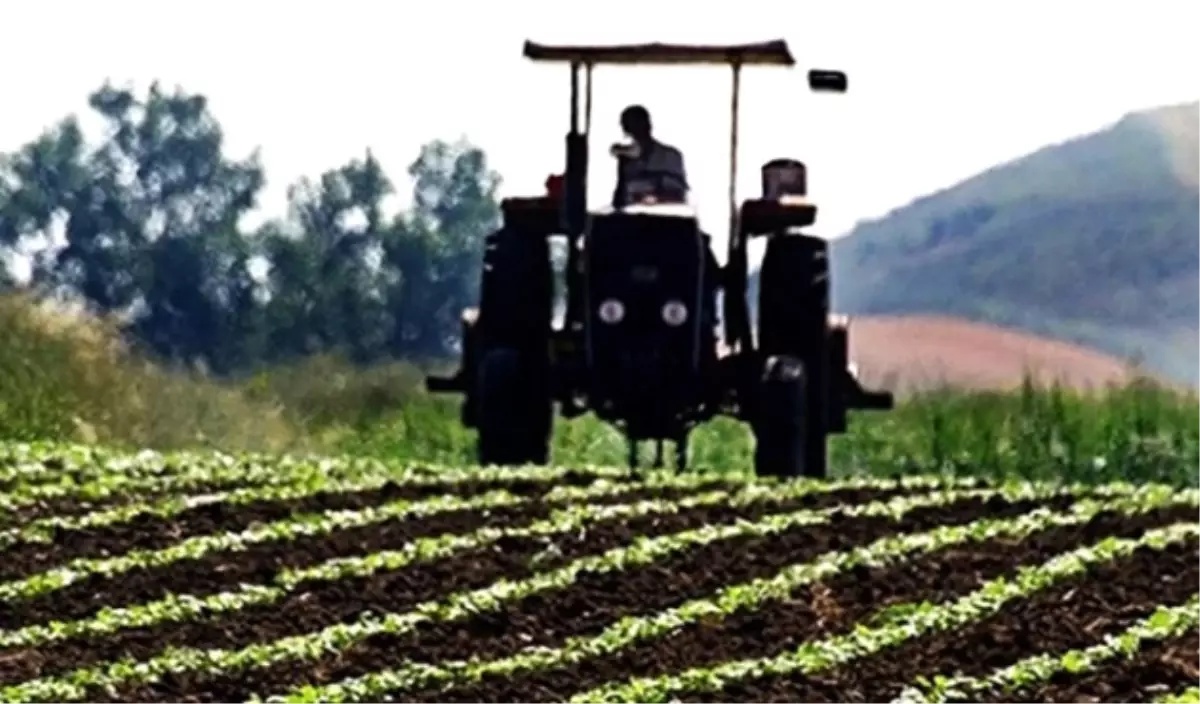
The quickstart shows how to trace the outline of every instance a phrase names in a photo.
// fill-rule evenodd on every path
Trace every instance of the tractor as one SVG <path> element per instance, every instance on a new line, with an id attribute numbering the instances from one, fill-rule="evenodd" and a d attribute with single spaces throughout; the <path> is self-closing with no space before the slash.
<path id="1" fill-rule="evenodd" d="M 762 195 L 737 205 L 738 104 L 741 69 L 748 66 L 795 66 L 795 61 L 785 40 L 752 44 L 705 46 L 661 44 L 556 47 L 526 41 L 523 56 L 534 61 L 563 63 L 570 66 L 570 127 L 565 140 L 565 170 L 549 179 L 545 195 L 502 199 L 503 225 L 486 239 L 478 306 L 463 311 L 461 364 L 454 376 L 426 378 L 429 391 L 464 394 L 460 421 L 477 430 L 477 460 L 484 465 L 547 464 L 555 412 L 568 419 L 590 412 L 622 431 L 628 442 L 630 467 L 637 468 L 639 442 L 656 441 L 655 466 L 663 466 L 663 441 L 674 442 L 676 470 L 686 470 L 689 433 L 696 427 L 720 414 L 746 421 L 755 436 L 754 468 L 760 476 L 824 478 L 827 474 L 827 436 L 845 431 L 849 409 L 892 409 L 891 393 L 863 389 L 848 358 L 848 320 L 830 315 L 828 242 L 801 230 L 815 223 L 817 208 L 807 197 L 806 165 L 794 159 L 775 159 L 762 166 Z M 726 264 L 720 267 L 710 253 L 710 240 L 686 200 L 658 202 L 652 197 L 625 207 L 589 209 L 587 195 L 593 69 L 601 65 L 682 65 L 728 65 L 732 72 L 728 247 Z M 748 240 L 767 237 L 759 278 L 758 319 L 752 322 L 748 302 Z M 550 241 L 557 236 L 566 242 L 565 313 L 555 316 L 555 278 Z M 808 83 L 811 90 L 845 93 L 848 78 L 841 71 L 809 70 Z"/>

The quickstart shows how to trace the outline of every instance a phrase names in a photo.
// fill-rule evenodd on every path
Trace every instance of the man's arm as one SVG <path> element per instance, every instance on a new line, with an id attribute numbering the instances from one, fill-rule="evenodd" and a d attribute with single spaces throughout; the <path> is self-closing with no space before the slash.
<path id="1" fill-rule="evenodd" d="M 687 179 L 683 156 L 680 150 L 672 146 L 659 143 L 648 165 L 648 169 L 658 174 L 671 176 L 679 181 L 683 187 L 687 189 Z"/>
<path id="2" fill-rule="evenodd" d="M 685 193 L 690 190 L 689 186 L 682 152 L 673 146 L 661 145 L 658 151 L 654 168 L 660 175 L 668 177 L 673 182 L 671 187 L 680 188 Z"/>
<path id="3" fill-rule="evenodd" d="M 627 197 L 629 163 L 630 159 L 628 156 L 619 155 L 614 150 L 614 156 L 616 156 L 617 169 L 616 180 L 612 200 L 612 208 L 618 209 L 626 205 Z"/>
<path id="4" fill-rule="evenodd" d="M 677 171 L 685 189 L 690 190 L 689 182 L 686 171 L 684 158 L 681 151 L 675 148 L 672 148 L 675 156 L 677 167 Z"/>

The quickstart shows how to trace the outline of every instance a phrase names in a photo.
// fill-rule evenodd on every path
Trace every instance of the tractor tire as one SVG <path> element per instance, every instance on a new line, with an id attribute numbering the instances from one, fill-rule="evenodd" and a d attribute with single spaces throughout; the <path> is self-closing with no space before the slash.
<path id="1" fill-rule="evenodd" d="M 550 262 L 548 241 L 545 237 L 510 229 L 502 229 L 487 238 L 483 262 L 484 268 L 480 289 L 480 330 L 482 346 L 487 349 L 508 347 L 520 350 L 523 356 L 543 354 L 547 356 L 552 322 L 553 290 L 553 275 Z"/>
<path id="2" fill-rule="evenodd" d="M 826 474 L 826 437 L 835 425 L 833 395 L 836 391 L 830 365 L 832 339 L 829 327 L 829 268 L 826 242 L 816 237 L 804 235 L 773 236 L 768 243 L 760 274 L 758 325 L 758 346 L 765 359 L 780 356 L 798 360 L 803 369 L 805 393 L 804 407 L 807 442 L 805 476 L 822 477 Z"/>
<path id="3" fill-rule="evenodd" d="M 822 479 L 826 477 L 827 463 L 825 436 L 823 432 L 813 433 L 808 411 L 807 376 L 802 362 L 794 357 L 782 355 L 767 358 L 757 392 L 752 426 L 756 440 L 754 460 L 756 475 L 789 478 L 801 476 Z"/>
<path id="4" fill-rule="evenodd" d="M 478 319 L 472 330 L 473 355 L 476 367 L 464 407 L 478 433 L 477 458 L 482 465 L 546 464 L 549 460 L 550 433 L 553 420 L 549 350 L 553 285 L 547 239 L 539 235 L 506 227 L 488 236 L 485 247 Z"/>
<path id="5" fill-rule="evenodd" d="M 478 432 L 477 457 L 480 465 L 544 465 L 548 463 L 553 411 L 544 366 L 526 358 L 513 348 L 497 348 L 487 352 L 480 361 L 476 377 L 474 413 Z"/>
<path id="6" fill-rule="evenodd" d="M 829 291 L 829 267 L 826 242 L 818 238 L 805 235 L 773 236 L 768 242 L 759 275 L 758 324 L 757 347 L 767 355 L 787 355 L 803 359 L 825 353 L 830 302 Z M 814 371 L 809 363 L 809 374 Z"/>

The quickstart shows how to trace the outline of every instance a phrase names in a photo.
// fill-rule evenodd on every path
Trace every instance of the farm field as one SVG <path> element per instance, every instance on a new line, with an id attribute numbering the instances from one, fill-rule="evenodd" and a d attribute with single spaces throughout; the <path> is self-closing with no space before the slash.
<path id="1" fill-rule="evenodd" d="M 1073 388 L 1101 388 L 1108 384 L 1124 385 L 1136 376 L 1137 371 L 1124 360 L 1087 348 L 1007 328 L 946 316 L 924 315 L 853 316 L 850 326 L 851 356 L 863 371 L 864 383 L 895 389 L 907 386 L 919 388 L 931 380 L 958 388 L 986 390 L 1017 387 L 1028 375 L 1042 383 L 1057 382 Z"/>
<path id="2" fill-rule="evenodd" d="M 601 468 L 457 469 L 346 457 L 329 459 L 207 453 L 123 453 L 84 445 L 7 443 L 0 453 L 0 701 L 990 701 L 1197 701 L 1200 605 L 1200 492 L 1161 484 L 1005 482 L 959 476 L 847 477 L 827 482 L 752 482 L 736 474 L 670 475 Z"/>

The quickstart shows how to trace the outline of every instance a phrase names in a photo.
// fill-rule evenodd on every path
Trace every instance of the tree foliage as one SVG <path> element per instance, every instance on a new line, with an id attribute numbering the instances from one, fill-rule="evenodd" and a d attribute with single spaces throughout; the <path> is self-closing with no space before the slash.
<path id="1" fill-rule="evenodd" d="M 371 152 L 315 177 L 291 185 L 287 214 L 250 231 L 241 224 L 255 206 L 266 179 L 257 152 L 239 159 L 226 154 L 222 130 L 203 96 L 153 85 L 142 95 L 107 83 L 89 95 L 89 106 L 104 126 L 98 143 L 89 144 L 76 117 L 66 118 L 12 154 L 0 155 L 0 253 L 10 262 L 25 257 L 32 269 L 27 286 L 40 295 L 79 300 L 96 312 L 120 317 L 130 338 L 161 357 L 229 373 L 321 352 L 339 352 L 361 363 L 387 358 L 434 357 L 447 353 L 455 343 L 459 309 L 474 302 L 484 237 L 499 222 L 498 175 L 490 170 L 484 152 L 468 143 L 433 142 L 424 146 L 407 171 L 413 185 L 410 211 L 387 215 L 383 203 L 398 189 Z M 12 269 L 0 265 L 0 289 L 19 285 Z"/>

